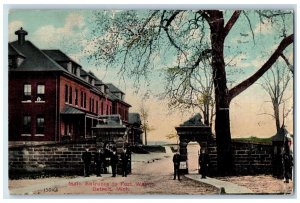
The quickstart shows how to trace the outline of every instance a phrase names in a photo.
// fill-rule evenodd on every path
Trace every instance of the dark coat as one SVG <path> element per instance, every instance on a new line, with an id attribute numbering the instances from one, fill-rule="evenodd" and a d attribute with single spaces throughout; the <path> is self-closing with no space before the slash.
<path id="1" fill-rule="evenodd" d="M 201 168 L 206 167 L 208 167 L 210 160 L 209 159 L 209 155 L 206 153 L 200 153 L 199 160 L 199 164 Z"/>
<path id="2" fill-rule="evenodd" d="M 84 153 L 83 151 L 82 158 L 83 162 L 86 164 L 90 164 L 91 162 L 92 156 L 91 152 L 87 151 L 85 151 Z"/>
<path id="3" fill-rule="evenodd" d="M 96 152 L 94 158 L 94 162 L 98 164 L 99 163 L 103 163 L 105 159 L 104 153 L 98 152 Z"/>
<path id="4" fill-rule="evenodd" d="M 113 154 L 112 152 L 111 156 L 111 160 L 109 161 L 111 161 L 111 165 L 116 165 L 118 162 L 118 155 L 117 154 Z"/>
<path id="5" fill-rule="evenodd" d="M 129 158 L 129 154 L 127 153 L 122 153 L 121 155 L 122 165 L 127 166 Z"/>
<path id="6" fill-rule="evenodd" d="M 287 178 L 291 179 L 292 177 L 292 172 L 293 162 L 293 158 L 289 153 L 285 153 L 283 156 L 283 160 L 284 172 L 284 177 Z"/>
<path id="7" fill-rule="evenodd" d="M 173 159 L 174 166 L 178 166 L 179 167 L 181 159 L 181 156 L 178 154 L 174 154 Z"/>

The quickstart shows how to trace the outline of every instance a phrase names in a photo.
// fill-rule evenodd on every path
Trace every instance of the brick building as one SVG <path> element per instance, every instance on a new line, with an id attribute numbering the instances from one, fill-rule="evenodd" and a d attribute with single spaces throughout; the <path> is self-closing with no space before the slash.
<path id="1" fill-rule="evenodd" d="M 14 33 L 18 36 L 18 40 L 8 44 L 9 54 L 9 141 L 60 141 L 66 137 L 72 140 L 87 139 L 91 138 L 92 134 L 91 130 L 98 122 L 98 115 L 103 115 L 120 114 L 124 124 L 128 123 L 128 111 L 131 106 L 124 101 L 124 93 L 112 84 L 105 84 L 92 73 L 84 70 L 81 65 L 77 63 L 65 54 L 59 50 L 42 50 L 38 48 L 31 42 L 25 39 L 27 32 L 22 28 Z"/>

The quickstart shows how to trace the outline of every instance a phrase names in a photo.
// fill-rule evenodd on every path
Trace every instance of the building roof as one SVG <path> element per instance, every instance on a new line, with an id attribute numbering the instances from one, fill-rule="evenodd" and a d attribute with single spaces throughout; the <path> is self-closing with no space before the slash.
<path id="1" fill-rule="evenodd" d="M 22 53 L 23 56 L 26 57 L 24 61 L 20 64 L 18 68 L 10 70 L 11 71 L 61 71 L 66 72 L 66 70 L 42 51 L 29 41 L 25 41 L 24 44 L 20 45 L 17 40 L 13 42 L 9 43 L 17 52 Z"/>
<path id="2" fill-rule="evenodd" d="M 58 50 L 41 50 L 53 59 L 58 62 L 68 62 L 70 61 L 81 67 L 81 65 L 77 63 L 72 59 L 60 50 L 56 49 Z"/>
<path id="3" fill-rule="evenodd" d="M 114 85 L 111 83 L 107 83 L 108 88 L 109 86 L 110 92 L 115 93 L 119 93 L 126 94 L 124 92 L 119 89 Z"/>
<path id="4" fill-rule="evenodd" d="M 64 114 L 74 114 L 72 115 L 77 114 L 86 114 L 84 112 L 78 109 L 68 106 L 67 106 L 62 110 L 63 111 L 59 113 Z"/>

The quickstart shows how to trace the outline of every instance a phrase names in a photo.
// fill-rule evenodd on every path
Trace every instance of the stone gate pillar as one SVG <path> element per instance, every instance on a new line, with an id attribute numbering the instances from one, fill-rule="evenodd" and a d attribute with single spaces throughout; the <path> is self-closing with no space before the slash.
<path id="1" fill-rule="evenodd" d="M 181 157 L 181 166 L 185 166 L 185 168 L 181 167 L 180 171 L 185 174 L 189 173 L 188 172 L 187 155 L 187 146 L 190 141 L 196 141 L 200 144 L 201 143 L 206 143 L 211 140 L 213 139 L 210 127 L 205 125 L 201 122 L 201 116 L 200 114 L 196 114 L 196 115 L 192 117 L 188 120 L 186 121 L 182 124 L 176 127 L 175 128 L 179 137 L 180 142 L 179 145 L 179 150 Z"/>
<path id="2" fill-rule="evenodd" d="M 181 161 L 182 163 L 180 164 L 184 164 L 186 165 L 187 163 L 187 150 L 188 140 L 183 138 L 181 140 L 180 138 L 179 148 L 179 152 L 181 157 Z M 182 169 L 180 169 L 181 173 L 186 174 L 188 174 L 188 167 L 186 166 L 185 169 L 180 168 Z"/>

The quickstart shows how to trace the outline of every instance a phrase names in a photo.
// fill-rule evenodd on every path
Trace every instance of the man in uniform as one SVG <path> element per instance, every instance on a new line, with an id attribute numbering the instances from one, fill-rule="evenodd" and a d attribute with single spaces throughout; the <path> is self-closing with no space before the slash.
<path id="1" fill-rule="evenodd" d="M 85 152 L 82 153 L 82 159 L 84 163 L 84 176 L 87 177 L 89 176 L 89 172 L 91 163 L 92 156 L 90 151 L 89 153 L 89 149 L 90 148 L 86 147 Z"/>
<path id="2" fill-rule="evenodd" d="M 126 148 L 125 148 L 122 153 L 121 155 L 122 167 L 122 177 L 127 177 L 128 169 L 127 170 L 129 156 L 127 152 Z"/>
<path id="3" fill-rule="evenodd" d="M 99 149 L 95 154 L 94 161 L 96 165 L 96 175 L 99 177 L 101 177 L 101 169 L 104 162 L 105 157 L 104 156 L 103 150 L 101 149 Z"/>
<path id="4" fill-rule="evenodd" d="M 116 149 L 113 149 L 113 151 L 111 155 L 111 159 L 110 162 L 111 160 L 112 173 L 112 177 L 116 177 L 116 173 L 118 160 L 118 156 L 116 152 Z"/>
<path id="5" fill-rule="evenodd" d="M 284 174 L 284 180 L 285 178 L 284 182 L 286 183 L 289 183 L 289 180 L 292 179 L 292 172 L 293 162 L 293 158 L 289 151 L 285 151 L 284 155 L 283 153 L 283 158 Z"/>
<path id="6" fill-rule="evenodd" d="M 180 173 L 179 169 L 181 158 L 179 154 L 179 152 L 176 152 L 173 157 L 174 171 L 174 176 L 173 180 L 177 179 L 176 178 L 176 174 L 178 178 L 179 181 L 180 179 Z"/>
<path id="7" fill-rule="evenodd" d="M 209 162 L 209 156 L 206 152 L 206 150 L 207 149 L 203 148 L 200 153 L 199 160 L 200 169 L 200 173 L 202 176 L 202 178 L 206 178 Z"/>

